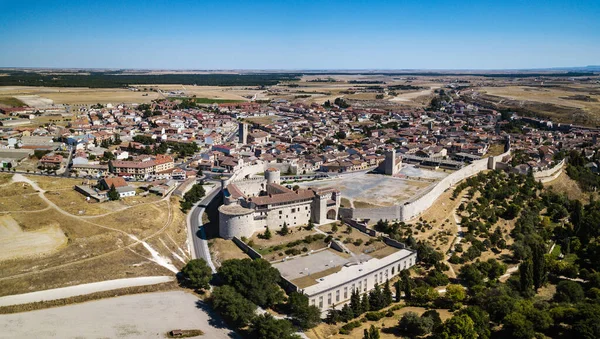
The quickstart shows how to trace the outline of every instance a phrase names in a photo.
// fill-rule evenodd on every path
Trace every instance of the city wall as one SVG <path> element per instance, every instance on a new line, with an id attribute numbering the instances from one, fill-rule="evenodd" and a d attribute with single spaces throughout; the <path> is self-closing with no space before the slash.
<path id="1" fill-rule="evenodd" d="M 475 161 L 459 170 L 452 173 L 441 180 L 425 193 L 407 201 L 402 205 L 396 205 L 387 207 L 369 208 L 342 208 L 339 214 L 346 218 L 379 220 L 381 219 L 406 221 L 417 217 L 434 204 L 441 194 L 459 182 L 465 179 L 478 174 L 480 172 L 488 169 L 495 168 L 495 164 L 500 161 L 506 156 L 510 154 L 510 150 L 502 154 L 494 157 L 493 160 L 486 158 Z"/>
<path id="2" fill-rule="evenodd" d="M 561 174 L 563 169 L 564 169 L 565 164 L 565 160 L 563 158 L 563 160 L 553 167 L 549 169 L 540 171 L 535 171 L 533 174 L 536 181 L 540 181 L 543 183 L 549 182 L 556 179 Z"/>

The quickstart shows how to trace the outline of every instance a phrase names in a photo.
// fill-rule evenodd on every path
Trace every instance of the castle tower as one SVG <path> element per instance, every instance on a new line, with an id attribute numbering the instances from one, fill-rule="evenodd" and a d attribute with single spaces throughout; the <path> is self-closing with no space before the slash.
<path id="1" fill-rule="evenodd" d="M 266 178 L 268 184 L 280 184 L 280 172 L 278 169 L 274 168 L 268 168 L 265 172 L 265 180 Z"/>
<path id="2" fill-rule="evenodd" d="M 248 138 L 248 126 L 246 123 L 240 122 L 239 124 L 239 128 L 238 132 L 239 136 L 239 143 L 244 145 L 247 144 Z"/>
<path id="3" fill-rule="evenodd" d="M 396 153 L 395 149 L 385 153 L 384 168 L 384 173 L 387 175 L 395 175 L 397 171 L 396 162 Z"/>

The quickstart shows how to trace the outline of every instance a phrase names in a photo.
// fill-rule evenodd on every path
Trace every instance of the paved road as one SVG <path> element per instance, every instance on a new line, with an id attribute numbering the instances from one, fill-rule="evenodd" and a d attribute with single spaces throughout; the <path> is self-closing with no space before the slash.
<path id="1" fill-rule="evenodd" d="M 144 277 L 117 279 L 65 287 L 22 294 L 0 297 L 0 306 L 4 306 L 24 304 L 43 301 L 54 300 L 89 294 L 99 292 L 112 290 L 129 287 L 151 285 L 172 281 L 175 279 L 171 276 L 151 276 L 149 277 Z"/>
<path id="2" fill-rule="evenodd" d="M 217 186 L 210 191 L 208 193 L 201 201 L 194 206 L 188 216 L 187 222 L 189 231 L 188 234 L 191 240 L 191 253 L 193 259 L 202 258 L 207 262 L 213 272 L 216 273 L 216 269 L 211 259 L 211 258 L 202 221 L 202 215 L 204 214 L 206 206 L 212 201 L 219 192 L 220 188 L 219 183 Z"/>

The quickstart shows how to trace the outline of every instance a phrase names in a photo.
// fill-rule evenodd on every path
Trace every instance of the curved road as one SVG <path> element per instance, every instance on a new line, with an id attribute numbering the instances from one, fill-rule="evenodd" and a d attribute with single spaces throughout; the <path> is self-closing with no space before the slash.
<path id="1" fill-rule="evenodd" d="M 202 217 L 208 204 L 213 200 L 220 190 L 220 184 L 219 184 L 208 193 L 203 199 L 194 205 L 190 213 L 188 213 L 187 223 L 188 227 L 188 236 L 191 240 L 190 245 L 190 251 L 193 259 L 202 258 L 205 260 L 213 272 L 216 273 L 216 269 L 211 258 L 202 221 Z"/>

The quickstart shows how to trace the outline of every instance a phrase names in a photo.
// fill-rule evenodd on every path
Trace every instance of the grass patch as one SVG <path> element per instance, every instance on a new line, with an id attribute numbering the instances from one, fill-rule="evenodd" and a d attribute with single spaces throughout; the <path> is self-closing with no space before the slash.
<path id="1" fill-rule="evenodd" d="M 556 258 L 560 255 L 561 251 L 561 246 L 557 244 L 556 244 L 551 253 L 551 255 L 555 258 Z"/>

